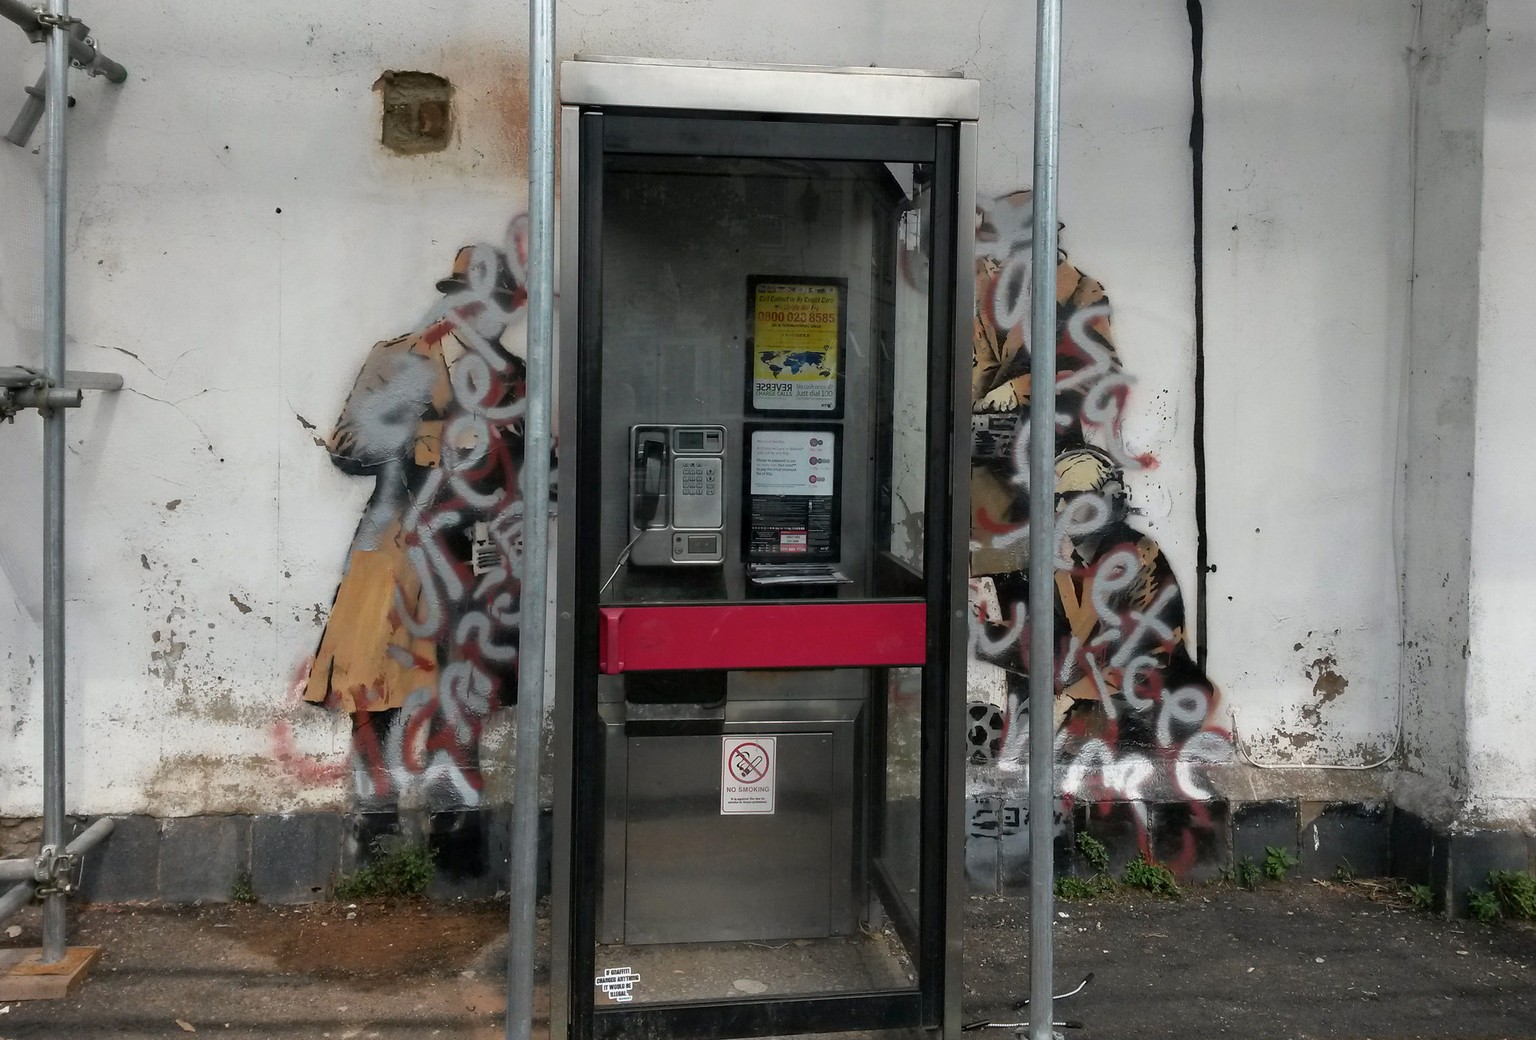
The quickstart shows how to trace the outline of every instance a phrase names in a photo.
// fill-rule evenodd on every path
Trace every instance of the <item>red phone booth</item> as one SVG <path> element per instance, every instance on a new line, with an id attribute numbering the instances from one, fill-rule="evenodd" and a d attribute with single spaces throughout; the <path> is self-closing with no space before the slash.
<path id="1" fill-rule="evenodd" d="M 958 1030 L 963 751 L 973 176 L 979 85 L 952 75 L 876 69 L 816 69 L 598 59 L 563 64 L 561 426 L 552 1037 L 721 1037 L 906 1027 Z"/>

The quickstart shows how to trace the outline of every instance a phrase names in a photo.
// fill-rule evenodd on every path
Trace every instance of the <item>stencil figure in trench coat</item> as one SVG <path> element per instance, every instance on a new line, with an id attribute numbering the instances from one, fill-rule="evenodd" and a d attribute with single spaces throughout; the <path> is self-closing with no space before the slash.
<path id="1" fill-rule="evenodd" d="M 404 802 L 415 796 L 434 808 L 479 803 L 478 743 L 488 713 L 515 698 L 522 519 L 520 484 L 525 363 L 500 344 L 509 323 L 527 299 L 506 252 L 488 244 L 460 248 L 450 275 L 436 284 L 443 295 L 419 332 L 378 343 L 370 350 L 326 445 L 336 466 L 348 474 L 374 476 L 375 486 L 355 536 L 303 696 L 353 716 L 354 778 L 363 801 Z"/>
<path id="2" fill-rule="evenodd" d="M 1152 457 L 1128 454 L 1119 426 L 1130 386 L 1114 342 L 1107 293 L 1098 281 L 1084 274 L 1061 251 L 1056 268 L 1057 331 L 1055 488 L 1060 541 L 1055 575 L 1054 626 L 1055 747 L 1060 760 L 1068 764 L 1090 741 L 1095 754 L 1148 754 L 1163 763 L 1163 781 L 1193 789 L 1173 764 L 1181 756 L 1207 761 L 1222 759 L 1227 738 L 1217 727 L 1219 694 L 1187 651 L 1184 605 L 1172 568 L 1154 538 L 1134 528 L 1124 474 L 1126 467 L 1154 465 Z M 976 307 L 973 336 L 972 586 L 982 610 L 980 659 L 1005 669 L 1010 700 L 995 744 L 1001 764 L 1021 765 L 1027 749 L 1028 629 L 1007 614 L 1012 603 L 1027 603 L 1029 502 L 1025 456 L 1028 412 L 1032 395 L 1027 330 L 1028 244 L 1017 237 L 1028 222 L 1028 192 L 1003 197 L 978 211 L 978 241 L 986 251 L 994 241 L 1013 252 L 1002 258 L 982 252 L 975 261 Z"/>

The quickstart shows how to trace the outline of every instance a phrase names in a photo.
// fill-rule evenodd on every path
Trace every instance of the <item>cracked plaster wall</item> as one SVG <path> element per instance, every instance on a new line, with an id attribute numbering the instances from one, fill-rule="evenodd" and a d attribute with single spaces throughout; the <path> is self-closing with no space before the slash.
<path id="1" fill-rule="evenodd" d="M 291 679 L 316 642 L 367 488 L 337 472 L 315 440 L 331 424 L 370 343 L 412 329 L 458 245 L 494 235 L 524 206 L 522 113 L 510 82 L 522 79 L 523 25 L 491 3 L 279 1 L 252 12 L 183 0 L 131 0 L 82 14 L 132 75 L 121 91 L 74 76 L 69 224 L 71 365 L 123 371 L 130 390 L 91 402 L 70 421 L 70 806 L 78 811 L 181 813 L 342 806 L 348 795 L 328 769 L 346 761 L 346 717 L 291 705 Z M 1412 37 L 1412 6 L 1388 0 L 1274 4 L 1207 2 L 1207 294 L 1210 670 L 1260 755 L 1303 761 L 1361 760 L 1387 748 L 1394 728 L 1398 624 L 1392 528 L 1400 348 L 1407 335 L 1409 95 L 1404 53 Z M 1062 210 L 1065 245 L 1114 298 L 1116 335 L 1136 385 L 1126 439 L 1163 462 L 1132 480 L 1135 501 L 1178 574 L 1193 615 L 1195 581 L 1188 24 L 1177 0 L 1087 0 L 1072 5 L 1065 53 Z M 703 5 L 659 0 L 635 7 L 561 8 L 559 52 L 959 69 L 984 81 L 979 192 L 996 194 L 1029 184 L 1032 10 L 983 0 Z M 37 811 L 40 675 L 21 648 L 37 645 L 37 422 L 24 417 L 3 436 L 0 553 L 0 816 Z M 35 351 L 35 254 L 11 230 L 40 212 L 40 157 L 4 146 L 0 164 L 0 364 Z M 422 68 L 454 82 L 456 135 L 444 153 L 400 158 L 379 147 L 376 79 L 385 68 Z M 14 33 L 0 36 L 1 87 L 17 100 L 42 57 Z M 273 725 L 285 721 L 308 773 L 274 764 Z"/>
<path id="2" fill-rule="evenodd" d="M 523 111 L 512 85 L 523 80 L 524 26 L 494 5 L 390 0 L 370 5 L 282 0 L 251 13 L 184 0 L 131 2 L 85 11 L 105 49 L 131 70 L 120 91 L 74 76 L 71 121 L 70 364 L 124 372 L 129 390 L 97 398 L 70 420 L 70 806 L 77 811 L 183 813 L 343 806 L 349 797 L 337 773 L 349 749 L 346 717 L 291 704 L 293 677 L 315 645 L 368 487 L 337 472 L 315 440 L 332 424 L 369 344 L 413 329 L 459 245 L 497 235 L 525 205 Z M 1194 559 L 1188 424 L 1190 336 L 1185 74 L 1188 29 L 1180 2 L 1083 4 L 1067 59 L 1065 160 L 1075 171 L 1062 188 L 1069 241 L 1116 290 L 1117 327 L 1135 348 L 1137 377 L 1163 392 L 1128 423 L 1127 435 L 1165 460 L 1137 489 L 1170 556 L 1187 575 Z M 1027 9 L 977 0 L 939 7 L 922 0 L 840 5 L 789 0 L 781 5 L 656 3 L 632 7 L 562 8 L 559 52 L 959 69 L 985 80 L 980 191 L 1008 192 L 1029 182 L 1032 18 Z M 379 146 L 377 78 L 389 68 L 432 71 L 455 85 L 455 133 L 445 152 L 404 158 Z M 7 661 L 3 710 L 15 721 L 0 769 L 0 816 L 35 813 L 42 793 L 23 755 L 39 745 L 40 677 L 28 665 Z M 6 647 L 36 643 L 26 610 L 41 584 L 26 568 L 34 508 L 7 503 L 7 578 L 21 606 L 0 617 Z M 41 157 L 0 149 L 0 208 L 7 224 L 35 211 Z M 0 454 L 0 480 L 35 489 L 35 418 L 0 432 L 21 449 Z M 18 284 L 31 272 L 7 248 L 0 331 L 27 319 Z M 7 38 L 6 86 L 15 92 L 37 75 L 42 51 Z M 300 770 L 275 763 L 273 726 L 285 724 Z M 1148 39 L 1180 58 L 1171 64 L 1148 57 Z M 817 26 L 816 33 L 784 33 L 785 25 Z"/>
<path id="3" fill-rule="evenodd" d="M 40 771 L 40 761 L 14 750 L 14 738 L 26 725 L 36 706 L 27 693 L 40 678 L 42 592 L 40 519 L 41 437 L 37 424 L 20 421 L 14 426 L 0 426 L 0 478 L 5 481 L 0 496 L 0 647 L 0 769 L 0 804 L 9 784 Z M 34 275 L 41 261 L 41 171 L 32 172 L 20 153 L 0 156 L 0 299 L 0 365 L 35 364 L 40 360 L 41 289 Z M 16 78 L 16 89 L 5 104 L 21 104 L 21 75 L 37 76 L 37 68 L 25 63 L 31 44 L 7 23 L 0 37 L 0 65 Z M 6 111 L 7 127 L 14 113 Z M 5 152 L 18 152 L 6 143 Z"/>
<path id="4" fill-rule="evenodd" d="M 131 76 L 120 89 L 72 76 L 69 260 L 70 367 L 121 370 L 129 389 L 112 397 L 95 395 L 69 421 L 69 804 L 74 811 L 184 813 L 344 806 L 348 791 L 322 768 L 346 760 L 347 718 L 291 706 L 290 677 L 313 647 L 368 489 L 338 473 L 306 424 L 329 427 L 370 343 L 414 327 L 461 244 L 497 234 L 525 204 L 516 62 L 498 59 L 508 22 L 494 5 L 280 3 L 249 12 L 179 0 L 78 11 Z M 42 585 L 32 539 L 39 525 L 36 416 L 6 428 L 0 479 L 16 494 L 4 496 L 6 582 L 0 582 L 0 723 L 0 816 L 37 812 L 40 670 L 18 661 L 41 638 L 29 618 Z M 387 155 L 378 144 L 379 98 L 370 88 L 385 67 L 427 66 L 455 80 L 463 124 L 446 152 L 408 159 Z M 40 222 L 41 156 L 0 147 L 0 223 L 7 231 L 0 277 L 0 333 L 17 326 L 24 357 L 38 336 L 22 283 L 36 277 L 36 256 L 11 229 Z M 6 97 L 17 101 L 39 70 L 43 53 L 8 30 L 0 57 Z M 274 761 L 274 726 L 287 719 L 306 773 Z"/>
<path id="5" fill-rule="evenodd" d="M 1536 354 L 1532 351 L 1531 330 L 1536 327 L 1536 302 L 1529 288 L 1536 279 L 1536 196 L 1531 189 L 1531 171 L 1536 168 L 1536 11 L 1527 3 L 1491 0 L 1488 5 L 1486 112 L 1483 130 L 1480 283 L 1475 428 L 1475 480 L 1471 512 L 1470 655 L 1467 680 L 1467 759 L 1466 816 L 1471 823 L 1522 826 L 1529 833 L 1536 830 L 1536 662 L 1531 650 L 1531 589 L 1536 586 L 1536 547 L 1529 534 L 1535 497 L 1527 447 L 1536 437 L 1536 418 L 1528 399 L 1536 382 Z"/>
<path id="6" fill-rule="evenodd" d="M 1403 772 L 1395 784 L 1399 801 L 1428 817 L 1445 821 L 1455 810 L 1464 784 L 1466 656 L 1469 648 L 1467 609 L 1472 491 L 1473 388 L 1478 364 L 1478 260 L 1485 40 L 1483 3 L 1448 0 L 1425 4 L 1415 69 L 1418 89 L 1414 262 L 1402 503 L 1405 599 Z"/>
<path id="7" fill-rule="evenodd" d="M 1207 2 L 1206 11 L 1206 467 L 1209 543 L 1207 672 L 1221 688 L 1243 744 L 1257 761 L 1278 764 L 1369 764 L 1393 751 L 1398 687 L 1399 604 L 1393 538 L 1396 463 L 1412 220 L 1409 170 L 1410 88 L 1405 55 L 1413 34 L 1414 6 L 1392 0 L 1309 0 L 1293 4 Z"/>

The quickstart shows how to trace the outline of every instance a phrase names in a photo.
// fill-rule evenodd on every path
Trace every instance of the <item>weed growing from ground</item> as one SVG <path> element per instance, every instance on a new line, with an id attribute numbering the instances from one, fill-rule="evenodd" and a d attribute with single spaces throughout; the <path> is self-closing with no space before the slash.
<path id="1" fill-rule="evenodd" d="M 1488 877 L 1489 884 L 1504 914 L 1515 918 L 1536 919 L 1536 877 L 1523 871 L 1491 871 Z"/>
<path id="2" fill-rule="evenodd" d="M 1058 899 L 1069 900 L 1075 900 L 1091 898 L 1094 893 L 1089 882 L 1077 877 L 1067 876 L 1057 878 L 1054 883 L 1054 894 Z"/>
<path id="3" fill-rule="evenodd" d="M 1067 901 L 1089 899 L 1103 895 L 1113 894 L 1118 891 L 1119 885 L 1113 878 L 1103 874 L 1097 874 L 1091 878 L 1061 877 L 1055 881 L 1054 890 L 1057 897 Z"/>
<path id="4" fill-rule="evenodd" d="M 1345 883 L 1356 880 L 1357 874 L 1355 869 L 1347 859 L 1343 859 L 1335 869 L 1332 879 L 1338 882 Z"/>
<path id="5" fill-rule="evenodd" d="M 1251 857 L 1244 857 L 1235 870 L 1237 883 L 1243 888 L 1251 890 L 1256 888 L 1261 878 L 1261 872 Z"/>
<path id="6" fill-rule="evenodd" d="M 1470 913 L 1477 920 L 1488 923 L 1504 916 L 1515 918 L 1536 919 L 1536 876 L 1520 871 L 1494 870 L 1488 874 L 1489 890 L 1468 889 L 1467 896 Z"/>
<path id="7" fill-rule="evenodd" d="M 1502 916 L 1502 909 L 1497 895 L 1493 891 L 1472 889 L 1468 891 L 1468 904 L 1470 913 L 1473 918 L 1484 923 L 1490 923 Z"/>
<path id="8" fill-rule="evenodd" d="M 252 875 L 250 871 L 242 871 L 236 875 L 232 884 L 230 896 L 233 901 L 239 903 L 256 903 L 256 895 L 253 888 Z"/>
<path id="9" fill-rule="evenodd" d="M 1263 864 L 1263 872 L 1265 877 L 1272 881 L 1282 881 L 1291 869 L 1297 865 L 1298 861 L 1287 849 L 1277 846 L 1267 846 Z"/>
<path id="10" fill-rule="evenodd" d="M 1404 884 L 1399 893 L 1413 908 L 1426 911 L 1432 909 L 1434 904 L 1434 896 L 1432 888 L 1425 884 Z"/>
<path id="11" fill-rule="evenodd" d="M 1147 861 L 1145 855 L 1141 855 L 1126 865 L 1121 881 L 1127 887 L 1143 889 L 1149 892 L 1175 898 L 1181 897 L 1183 893 L 1170 870 L 1165 866 Z"/>
<path id="12" fill-rule="evenodd" d="M 373 845 L 373 860 L 354 873 L 340 878 L 335 887 L 335 898 L 346 900 L 387 897 L 418 896 L 424 893 L 433 875 L 433 851 L 424 844 L 400 844 L 392 848 L 386 848 L 376 839 Z"/>
<path id="13" fill-rule="evenodd" d="M 1115 879 L 1105 874 L 1109 864 L 1109 854 L 1102 842 L 1085 833 L 1079 833 L 1076 838 L 1076 848 L 1095 873 L 1090 879 L 1070 876 L 1057 879 L 1054 884 L 1054 890 L 1057 897 L 1066 900 L 1088 899 L 1117 892 L 1119 887 Z"/>
<path id="14" fill-rule="evenodd" d="M 1109 864 L 1109 854 L 1104 844 L 1086 833 L 1079 833 L 1076 839 L 1077 848 L 1094 871 L 1101 874 L 1107 871 Z"/>
<path id="15" fill-rule="evenodd" d="M 1260 878 L 1260 871 L 1249 856 L 1231 866 L 1221 868 L 1219 875 L 1219 881 L 1227 884 L 1232 884 L 1245 889 L 1251 890 L 1256 887 Z"/>

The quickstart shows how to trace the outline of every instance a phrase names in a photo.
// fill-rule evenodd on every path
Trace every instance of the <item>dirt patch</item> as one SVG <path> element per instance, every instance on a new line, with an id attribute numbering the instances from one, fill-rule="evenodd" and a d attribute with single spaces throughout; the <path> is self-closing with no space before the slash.
<path id="1" fill-rule="evenodd" d="M 326 1037 L 366 1040 L 503 1040 L 506 902 L 433 904 L 402 902 L 348 905 L 155 907 L 136 905 L 91 905 L 72 911 L 69 943 L 102 947 L 101 959 L 76 993 L 61 1001 L 0 1002 L 0 1037 L 4 1040 L 158 1040 L 185 1035 L 179 1021 L 226 1040 L 319 1040 Z M 541 929 L 537 958 L 541 983 L 534 1006 L 536 1039 L 547 1031 L 547 930 Z M 0 935 L 0 947 L 36 947 L 40 941 L 40 912 L 33 906 L 18 917 L 19 936 Z"/>
<path id="2" fill-rule="evenodd" d="M 454 905 L 366 902 L 355 904 L 313 904 L 283 909 L 261 907 L 225 909 L 242 943 L 259 956 L 269 957 L 284 972 L 301 972 L 323 979 L 346 979 L 392 986 L 400 976 L 452 972 L 473 960 L 480 951 L 507 932 L 507 914 L 504 905 L 484 903 Z"/>

